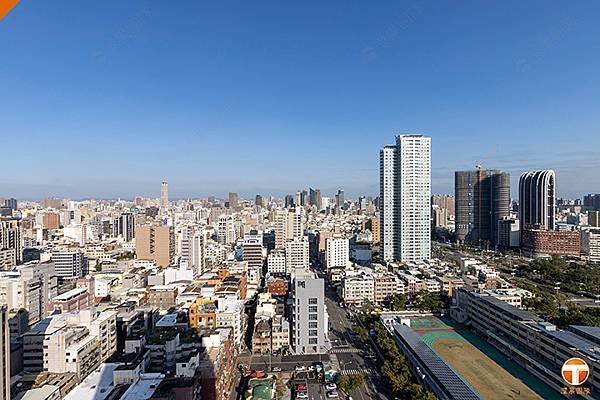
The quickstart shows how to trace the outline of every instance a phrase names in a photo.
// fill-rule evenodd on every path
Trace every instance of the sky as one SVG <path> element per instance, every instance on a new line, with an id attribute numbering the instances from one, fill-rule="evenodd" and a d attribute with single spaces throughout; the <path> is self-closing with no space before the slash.
<path id="1" fill-rule="evenodd" d="M 595 1 L 376 1 L 234 1 L 210 2 L 184 1 L 21 1 L 0 23 L 0 197 L 34 199 L 52 196 L 76 198 L 158 197 L 162 179 L 169 180 L 171 198 L 222 196 L 233 190 L 245 196 L 294 193 L 298 188 L 319 187 L 326 196 L 343 187 L 348 197 L 378 194 L 380 148 L 401 133 L 421 133 L 432 137 L 432 192 L 452 194 L 454 170 L 471 169 L 477 164 L 511 173 L 513 198 L 520 173 L 529 169 L 556 169 L 558 196 L 576 197 L 600 191 L 600 4 Z"/>

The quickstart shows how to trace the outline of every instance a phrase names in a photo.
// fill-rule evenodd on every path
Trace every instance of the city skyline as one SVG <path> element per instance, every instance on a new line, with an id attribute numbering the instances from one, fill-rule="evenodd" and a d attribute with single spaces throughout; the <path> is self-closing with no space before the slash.
<path id="1" fill-rule="evenodd" d="M 406 132 L 432 136 L 432 193 L 452 193 L 454 171 L 471 169 L 477 164 L 511 173 L 512 193 L 517 191 L 518 177 L 525 170 L 555 169 L 558 197 L 578 197 L 600 186 L 600 179 L 592 171 L 599 167 L 597 99 L 599 58 L 591 49 L 599 47 L 594 18 L 599 5 L 592 3 L 561 6 L 541 3 L 480 5 L 401 3 L 372 8 L 342 2 L 285 9 L 274 3 L 257 7 L 241 4 L 233 12 L 222 5 L 188 5 L 176 8 L 134 1 L 117 8 L 63 1 L 59 6 L 37 3 L 21 3 L 0 23 L 0 50 L 4 56 L 0 79 L 5 95 L 0 97 L 3 145 L 14 150 L 6 153 L 5 163 L 16 167 L 0 178 L 3 195 L 35 199 L 47 196 L 111 198 L 154 195 L 156 180 L 168 179 L 173 198 L 200 197 L 234 190 L 246 198 L 260 192 L 282 195 L 303 186 L 316 186 L 329 193 L 342 186 L 350 196 L 378 193 L 378 149 L 390 136 Z"/>

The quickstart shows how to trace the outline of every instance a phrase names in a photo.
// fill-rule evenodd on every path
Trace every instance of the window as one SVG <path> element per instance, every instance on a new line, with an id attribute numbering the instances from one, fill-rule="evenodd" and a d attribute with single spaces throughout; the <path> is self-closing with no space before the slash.
<path id="1" fill-rule="evenodd" d="M 311 321 L 315 321 L 318 320 L 318 315 L 316 314 L 309 314 L 309 318 L 307 318 Z"/>
<path id="2" fill-rule="evenodd" d="M 318 339 L 316 338 L 309 338 L 309 344 L 316 344 L 318 343 Z"/>
<path id="3" fill-rule="evenodd" d="M 318 336 L 318 332 L 315 328 L 315 330 L 309 330 L 309 336 Z"/>
<path id="4" fill-rule="evenodd" d="M 314 313 L 318 312 L 318 307 L 316 306 L 309 306 L 309 313 Z"/>
<path id="5" fill-rule="evenodd" d="M 309 298 L 309 302 L 308 300 L 309 305 L 314 305 L 318 304 L 318 299 L 316 298 Z"/>
<path id="6" fill-rule="evenodd" d="M 310 322 L 309 323 L 309 328 L 314 329 L 318 327 L 318 322 L 314 321 Z"/>

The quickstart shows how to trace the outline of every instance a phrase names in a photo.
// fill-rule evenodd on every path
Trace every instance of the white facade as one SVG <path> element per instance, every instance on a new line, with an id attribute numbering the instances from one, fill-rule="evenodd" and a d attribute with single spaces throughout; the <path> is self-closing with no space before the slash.
<path id="1" fill-rule="evenodd" d="M 273 251 L 268 255 L 267 260 L 267 271 L 271 274 L 276 274 L 281 275 L 287 273 L 286 264 L 286 256 L 284 251 Z"/>
<path id="2" fill-rule="evenodd" d="M 290 274 L 296 268 L 309 268 L 309 243 L 307 237 L 301 237 L 299 238 L 295 238 L 286 242 L 286 273 Z"/>
<path id="3" fill-rule="evenodd" d="M 600 230 L 596 229 L 591 229 L 589 230 L 583 230 L 581 233 L 581 248 L 583 256 L 594 262 L 600 261 Z"/>
<path id="4" fill-rule="evenodd" d="M 380 153 L 381 232 L 383 257 L 385 261 L 400 261 L 404 262 L 429 260 L 431 251 L 431 225 L 430 221 L 431 215 L 430 199 L 431 195 L 431 138 L 420 135 L 398 135 L 396 139 L 396 146 L 385 146 Z"/>
<path id="5" fill-rule="evenodd" d="M 349 240 L 344 238 L 328 238 L 326 241 L 326 264 L 327 268 L 340 267 L 345 267 L 349 261 Z"/>
<path id="6" fill-rule="evenodd" d="M 346 304 L 350 304 L 361 305 L 366 300 L 373 302 L 374 300 L 374 279 L 372 275 L 362 273 L 357 275 L 346 276 L 342 284 L 342 297 Z"/>

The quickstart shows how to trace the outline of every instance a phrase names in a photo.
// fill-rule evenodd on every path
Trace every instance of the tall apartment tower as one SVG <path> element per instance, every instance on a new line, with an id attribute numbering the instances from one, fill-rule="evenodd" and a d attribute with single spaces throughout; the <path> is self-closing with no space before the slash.
<path id="1" fill-rule="evenodd" d="M 162 181 L 161 188 L 160 207 L 163 211 L 164 210 L 168 209 L 169 200 L 168 189 L 168 182 L 166 181 Z"/>
<path id="2" fill-rule="evenodd" d="M 144 260 L 151 260 L 155 262 L 160 266 L 165 267 L 169 266 L 174 261 L 175 251 L 175 239 L 173 227 L 165 225 L 161 226 L 149 225 L 144 226 L 139 226 L 136 230 L 135 234 L 136 240 L 136 258 Z"/>
<path id="3" fill-rule="evenodd" d="M 295 354 L 319 354 L 327 352 L 329 345 L 327 336 L 328 328 L 328 316 L 324 301 L 324 280 L 315 276 L 316 275 L 307 269 L 296 269 L 294 272 L 293 285 L 292 287 L 294 304 L 292 316 L 292 332 L 291 343 Z"/>
<path id="4" fill-rule="evenodd" d="M 135 216 L 131 213 L 127 212 L 123 213 L 113 221 L 113 236 L 116 237 L 121 236 L 126 242 L 130 242 L 135 236 Z"/>
<path id="5" fill-rule="evenodd" d="M 405 134 L 397 136 L 395 145 L 386 145 L 380 152 L 380 238 L 382 246 L 382 256 L 385 261 L 399 261 L 404 262 L 426 260 L 430 258 L 431 248 L 430 202 L 431 194 L 431 137 L 420 135 Z"/>
<path id="6" fill-rule="evenodd" d="M 455 229 L 458 240 L 468 242 L 476 245 L 497 244 L 498 221 L 510 216 L 510 177 L 508 173 L 495 170 L 486 170 L 480 168 L 470 171 L 455 171 Z"/>
<path id="7" fill-rule="evenodd" d="M 248 234 L 245 235 L 242 246 L 243 252 L 243 260 L 248 262 L 248 268 L 263 268 L 263 237 L 262 233 L 255 230 L 251 230 Z"/>
<path id="8" fill-rule="evenodd" d="M 10 400 L 10 335 L 10 331 L 8 321 L 9 317 L 7 307 L 3 305 L 0 309 L 0 350 L 2 354 L 0 356 L 0 400 Z"/>
<path id="9" fill-rule="evenodd" d="M 24 240 L 22 234 L 22 228 L 20 219 L 8 217 L 9 218 L 0 218 L 0 263 L 5 269 L 9 269 L 12 267 L 21 263 L 23 259 L 23 254 Z"/>
<path id="10" fill-rule="evenodd" d="M 532 226 L 548 230 L 555 230 L 555 224 L 556 211 L 555 184 L 555 172 L 552 170 L 537 170 L 523 173 L 520 177 L 519 182 L 519 205 L 520 209 L 519 216 L 521 229 L 525 229 Z"/>
<path id="11" fill-rule="evenodd" d="M 326 239 L 326 265 L 327 269 L 338 267 L 345 268 L 349 260 L 349 240 L 345 238 L 334 237 Z"/>

